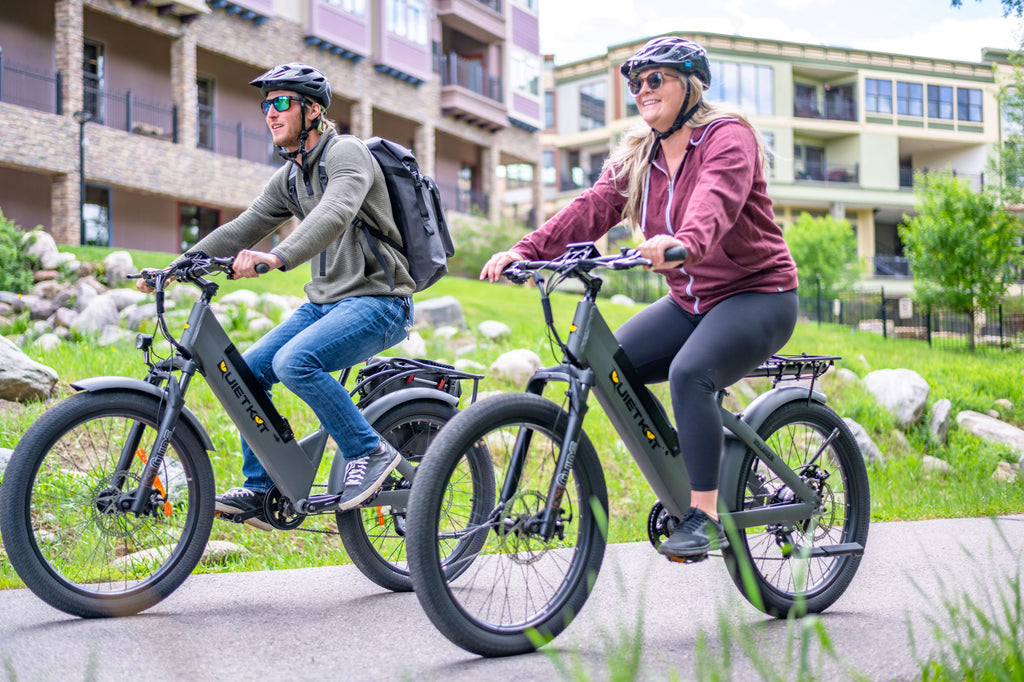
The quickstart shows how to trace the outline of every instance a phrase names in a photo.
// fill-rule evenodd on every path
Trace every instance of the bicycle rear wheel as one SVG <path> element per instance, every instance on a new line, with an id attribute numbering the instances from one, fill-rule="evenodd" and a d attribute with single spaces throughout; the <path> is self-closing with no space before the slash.
<path id="1" fill-rule="evenodd" d="M 412 591 L 406 554 L 407 506 L 374 506 L 368 506 L 336 514 L 340 537 L 353 563 L 371 580 L 382 587 L 394 591 Z M 398 405 L 377 419 L 372 426 L 408 460 L 418 466 L 437 433 L 458 412 L 453 406 L 435 401 L 419 400 Z M 451 485 L 468 491 L 471 503 L 462 510 L 466 516 L 462 523 L 469 524 L 471 518 L 484 518 L 494 502 L 494 474 L 485 450 L 478 448 L 472 450 Z M 382 491 L 411 490 L 412 483 L 395 470 L 382 486 Z M 473 551 L 468 542 L 453 547 L 446 561 L 457 559 L 463 553 Z"/>
<path id="2" fill-rule="evenodd" d="M 834 411 L 819 403 L 799 401 L 785 404 L 770 414 L 757 431 L 770 447 L 819 494 L 821 510 L 811 518 L 796 522 L 742 529 L 724 553 L 731 577 L 744 596 L 756 607 L 777 618 L 822 612 L 842 595 L 858 569 L 861 558 L 859 554 L 826 555 L 819 552 L 821 547 L 833 547 L 846 543 L 866 544 L 870 515 L 869 487 L 865 465 L 856 441 L 846 424 Z M 794 494 L 753 452 L 748 451 L 731 490 L 726 489 L 728 482 L 722 482 L 727 504 L 731 510 L 752 509 L 791 502 Z M 826 445 L 827 439 L 837 429 L 837 435 Z"/>
<path id="3" fill-rule="evenodd" d="M 36 595 L 62 612 L 84 617 L 132 615 L 155 604 L 175 590 L 199 562 L 213 524 L 214 482 L 211 466 L 198 435 L 183 423 L 176 429 L 159 468 L 153 492 L 139 516 L 126 510 L 155 440 L 161 405 L 157 398 L 133 390 L 75 394 L 47 411 L 24 435 L 12 455 L 0 493 L 0 526 L 7 555 L 18 574 Z M 119 470 L 117 464 L 124 447 L 131 456 L 128 467 Z"/>
<path id="4" fill-rule="evenodd" d="M 566 628 L 587 600 L 603 558 L 608 503 L 605 483 L 597 455 L 585 433 L 581 433 L 550 537 L 542 536 L 539 525 L 563 442 L 568 415 L 554 403 L 532 394 L 507 394 L 478 402 L 455 417 L 436 438 L 418 470 L 410 501 L 408 547 L 410 571 L 418 598 L 434 625 L 455 644 L 483 656 L 503 656 L 531 651 Z M 470 452 L 484 446 L 495 466 L 500 494 L 485 518 L 470 526 L 450 513 L 466 503 L 457 487 L 449 484 Z M 473 538 L 477 550 L 445 565 L 441 558 L 450 555 L 450 546 Z"/>

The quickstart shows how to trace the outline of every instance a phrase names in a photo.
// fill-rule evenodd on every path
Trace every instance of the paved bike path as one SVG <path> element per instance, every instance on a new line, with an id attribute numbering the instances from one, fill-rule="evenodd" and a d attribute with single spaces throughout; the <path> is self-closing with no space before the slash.
<path id="1" fill-rule="evenodd" d="M 162 603 L 135 617 L 83 621 L 54 610 L 26 590 L 0 591 L 0 680 L 145 680 L 248 679 L 279 680 L 541 680 L 558 679 L 560 673 L 545 653 L 488 661 L 451 645 L 428 621 L 413 594 L 393 594 L 376 587 L 351 566 L 194 576 Z M 877 680 L 920 679 L 906 624 L 912 623 L 919 650 L 931 646 L 928 617 L 942 617 L 941 602 L 957 588 L 980 599 L 1021 570 L 1024 553 L 1024 515 L 998 518 L 872 524 L 866 556 L 848 592 L 824 614 L 823 622 L 843 664 L 827 663 L 823 678 L 840 679 L 849 676 L 843 665 Z M 696 641 L 702 632 L 716 646 L 719 614 L 750 632 L 762 651 L 780 667 L 785 647 L 798 644 L 785 623 L 765 617 L 741 599 L 719 558 L 687 567 L 664 561 L 645 542 L 610 546 L 593 594 L 573 624 L 547 649 L 570 666 L 583 666 L 595 680 L 608 678 L 608 652 L 642 624 L 642 679 L 667 679 L 671 670 L 688 680 L 694 673 Z M 742 655 L 734 655 L 736 679 L 749 679 L 752 672 Z"/>

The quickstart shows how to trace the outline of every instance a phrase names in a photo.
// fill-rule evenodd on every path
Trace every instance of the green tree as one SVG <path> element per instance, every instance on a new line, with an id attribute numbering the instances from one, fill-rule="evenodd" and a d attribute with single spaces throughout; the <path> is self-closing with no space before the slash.
<path id="1" fill-rule="evenodd" d="M 26 293 L 33 286 L 34 280 L 33 274 L 38 267 L 37 258 L 27 253 L 23 240 L 24 232 L 12 221 L 6 218 L 0 209 L 0 291 L 8 291 L 16 293 Z"/>
<path id="2" fill-rule="evenodd" d="M 966 182 L 944 173 L 917 174 L 915 180 L 915 199 L 918 204 L 918 215 L 912 218 L 904 217 L 905 222 L 898 230 L 914 275 L 914 298 L 922 304 L 944 307 L 967 314 L 970 332 L 969 348 L 974 349 L 975 335 L 975 312 L 995 305 L 1003 297 L 1022 263 L 1019 220 L 1003 209 L 996 193 L 991 191 L 974 192 Z"/>
<path id="3" fill-rule="evenodd" d="M 826 298 L 833 298 L 839 293 L 851 287 L 859 275 L 855 234 L 849 222 L 844 219 L 838 220 L 830 216 L 815 218 L 805 212 L 800 214 L 795 223 L 786 229 L 784 237 L 797 265 L 801 282 L 808 286 L 814 286 L 815 280 L 820 280 L 822 295 Z"/>
<path id="4" fill-rule="evenodd" d="M 1014 16 L 1019 18 L 1024 17 L 1024 0 L 1001 0 L 1003 7 L 1003 13 L 1005 17 Z M 964 0 L 951 0 L 951 7 L 958 8 L 962 6 Z M 976 2 L 981 2 L 981 0 L 976 0 Z"/>

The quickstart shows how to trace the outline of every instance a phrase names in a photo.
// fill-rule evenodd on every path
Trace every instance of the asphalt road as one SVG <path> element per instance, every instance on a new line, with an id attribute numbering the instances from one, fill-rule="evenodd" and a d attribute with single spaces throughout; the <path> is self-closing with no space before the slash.
<path id="1" fill-rule="evenodd" d="M 545 680 L 562 678 L 565 670 L 584 669 L 591 679 L 607 679 L 614 650 L 630 649 L 629 638 L 640 632 L 640 679 L 692 678 L 697 664 L 696 644 L 702 636 L 714 650 L 720 648 L 722 620 L 753 637 L 758 653 L 784 680 L 796 677 L 785 670 L 800 659 L 785 653 L 799 642 L 787 623 L 768 618 L 742 600 L 719 558 L 687 567 L 665 561 L 645 543 L 611 545 L 592 596 L 571 626 L 543 652 L 504 659 L 481 659 L 454 646 L 429 623 L 414 595 L 383 592 L 350 566 L 249 573 L 193 576 L 164 602 L 133 618 L 80 620 L 50 608 L 26 590 L 0 591 L 0 677 L 19 680 L 315 680 Z M 943 601 L 963 592 L 980 601 L 998 597 L 997 587 L 1007 588 L 1007 576 L 1020 576 L 1024 555 L 1024 515 L 1012 517 L 873 524 L 862 567 L 844 596 L 820 619 L 836 651 L 836 658 L 811 656 L 821 679 L 847 679 L 858 673 L 878 681 L 920 679 L 919 660 L 934 645 L 928 619 L 944 618 Z M 735 680 L 757 677 L 749 659 L 737 648 L 732 657 Z"/>

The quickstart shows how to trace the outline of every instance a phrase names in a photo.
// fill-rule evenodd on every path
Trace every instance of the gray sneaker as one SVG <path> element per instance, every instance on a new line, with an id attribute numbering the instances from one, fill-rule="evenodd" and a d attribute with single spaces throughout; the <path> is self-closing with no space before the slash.
<path id="1" fill-rule="evenodd" d="M 345 481 L 345 489 L 339 503 L 340 510 L 346 511 L 357 507 L 373 496 L 401 460 L 401 456 L 395 448 L 385 440 L 381 438 L 381 443 L 376 451 L 367 456 L 349 461 L 346 468 Z"/>
<path id="2" fill-rule="evenodd" d="M 229 520 L 244 523 L 266 531 L 271 531 L 275 528 L 267 521 L 264 510 L 264 501 L 267 494 L 242 487 L 235 487 L 215 497 L 215 516 Z"/>

